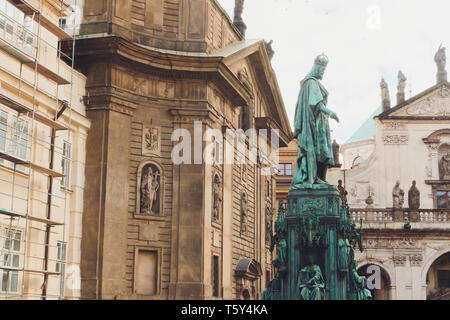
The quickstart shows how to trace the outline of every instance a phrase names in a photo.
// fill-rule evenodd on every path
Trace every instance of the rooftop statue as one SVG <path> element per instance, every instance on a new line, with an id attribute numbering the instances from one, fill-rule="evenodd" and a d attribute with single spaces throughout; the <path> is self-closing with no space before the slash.
<path id="1" fill-rule="evenodd" d="M 383 77 L 380 84 L 382 100 L 383 113 L 384 112 L 390 109 L 391 105 L 390 95 L 388 85 L 384 79 Z"/>
<path id="2" fill-rule="evenodd" d="M 298 148 L 297 164 L 292 183 L 292 188 L 301 187 L 311 187 L 316 184 L 326 184 L 326 172 L 328 167 L 334 165 L 334 159 L 330 134 L 329 121 L 329 117 L 339 122 L 338 115 L 326 107 L 328 98 L 328 92 L 320 81 L 323 77 L 329 59 L 323 54 L 316 58 L 312 69 L 308 75 L 302 81 L 295 114 L 295 129 L 294 136 L 297 140 Z"/>
<path id="3" fill-rule="evenodd" d="M 397 99 L 397 104 L 403 103 L 405 100 L 405 94 L 406 82 L 407 78 L 406 77 L 402 72 L 403 71 L 399 71 L 398 76 L 398 85 L 397 90 L 398 88 Z"/>
<path id="4" fill-rule="evenodd" d="M 438 50 L 436 54 L 434 59 L 437 65 L 438 71 L 445 71 L 446 65 L 446 48 L 441 45 Z"/>
<path id="5" fill-rule="evenodd" d="M 397 181 L 394 187 L 392 192 L 393 200 L 393 208 L 396 209 L 401 209 L 403 205 L 404 201 L 404 192 L 400 187 L 400 181 Z"/>
<path id="6" fill-rule="evenodd" d="M 446 66 L 446 48 L 441 45 L 438 50 L 436 54 L 434 59 L 436 63 L 438 71 L 437 75 L 437 79 L 438 83 L 447 81 L 447 71 L 445 70 Z"/>

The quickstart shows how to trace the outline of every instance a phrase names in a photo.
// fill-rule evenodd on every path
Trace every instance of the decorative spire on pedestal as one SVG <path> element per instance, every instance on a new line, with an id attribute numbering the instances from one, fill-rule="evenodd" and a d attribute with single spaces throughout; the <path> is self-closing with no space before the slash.
<path id="1" fill-rule="evenodd" d="M 406 77 L 402 72 L 403 71 L 399 71 L 398 76 L 398 83 L 397 90 L 398 88 L 397 97 L 397 104 L 400 104 L 404 102 L 405 100 L 405 94 L 406 82 L 407 78 Z"/>
<path id="2" fill-rule="evenodd" d="M 235 0 L 235 4 L 234 15 L 233 23 L 242 35 L 244 38 L 246 31 L 247 27 L 242 18 L 242 15 L 244 7 L 244 1 L 246 0 Z"/>
<path id="3" fill-rule="evenodd" d="M 382 100 L 382 104 L 383 112 L 388 111 L 391 107 L 391 103 L 388 85 L 385 81 L 383 77 L 382 80 L 380 84 Z"/>
<path id="4" fill-rule="evenodd" d="M 434 59 L 436 63 L 438 71 L 437 74 L 437 83 L 446 82 L 447 82 L 447 71 L 445 70 L 446 66 L 446 51 L 445 53 L 446 48 L 441 45 L 438 50 L 436 54 Z"/>

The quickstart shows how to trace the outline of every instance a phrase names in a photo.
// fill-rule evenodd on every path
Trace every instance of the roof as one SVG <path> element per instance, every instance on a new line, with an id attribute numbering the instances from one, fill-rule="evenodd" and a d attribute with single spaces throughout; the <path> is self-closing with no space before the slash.
<path id="1" fill-rule="evenodd" d="M 378 118 L 381 120 L 387 119 L 391 118 L 392 119 L 397 117 L 391 115 L 406 106 L 411 104 L 416 101 L 424 97 L 439 88 L 443 86 L 448 86 L 446 87 L 450 88 L 450 83 L 446 81 L 443 82 L 440 82 L 436 84 L 422 92 L 418 94 L 390 109 L 378 115 Z"/>
<path id="2" fill-rule="evenodd" d="M 373 139 L 375 135 L 375 127 L 374 118 L 382 112 L 382 106 L 379 106 L 371 115 L 361 126 L 345 143 L 345 144 L 362 141 L 366 140 Z"/>

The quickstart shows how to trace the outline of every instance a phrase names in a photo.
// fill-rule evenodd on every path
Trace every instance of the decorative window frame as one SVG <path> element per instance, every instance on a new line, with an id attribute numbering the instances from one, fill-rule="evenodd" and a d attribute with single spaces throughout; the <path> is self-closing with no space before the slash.
<path id="1" fill-rule="evenodd" d="M 137 169 L 136 176 L 136 200 L 134 216 L 139 219 L 149 219 L 157 217 L 158 218 L 164 218 L 164 204 L 165 182 L 165 175 L 163 167 L 157 162 L 153 160 L 145 160 L 141 161 Z M 161 174 L 160 177 L 160 188 L 159 186 L 160 194 L 160 214 L 158 215 L 152 214 L 148 215 L 144 215 L 140 213 L 140 204 L 141 196 L 140 192 L 141 184 L 142 172 L 144 167 L 149 164 L 155 166 L 159 169 Z"/>
<path id="2" fill-rule="evenodd" d="M 163 248 L 158 247 L 148 246 L 135 246 L 134 249 L 133 273 L 133 286 L 132 290 L 133 294 L 142 297 L 158 297 L 161 293 L 161 285 L 162 263 L 162 256 L 164 252 Z M 156 284 L 156 290 L 154 295 L 150 295 L 140 294 L 136 292 L 137 268 L 137 262 L 138 256 L 140 251 L 149 251 L 156 252 L 157 256 L 157 261 Z"/>

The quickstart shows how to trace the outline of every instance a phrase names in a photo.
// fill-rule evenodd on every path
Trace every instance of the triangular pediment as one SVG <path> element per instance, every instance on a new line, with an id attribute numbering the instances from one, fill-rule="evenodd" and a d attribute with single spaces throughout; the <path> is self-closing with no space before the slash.
<path id="1" fill-rule="evenodd" d="M 431 88 L 388 111 L 378 116 L 382 119 L 393 118 L 425 119 L 450 118 L 450 87 L 448 83 L 442 83 Z"/>
<path id="2" fill-rule="evenodd" d="M 265 41 L 261 40 L 247 40 L 233 44 L 226 48 L 220 50 L 220 52 L 214 52 L 213 55 L 219 55 L 224 57 L 223 62 L 248 90 L 254 95 L 259 91 L 264 96 L 265 100 L 262 107 L 260 117 L 267 117 L 276 123 L 283 132 L 287 144 L 292 138 L 292 132 L 286 112 L 284 104 L 275 74 L 271 66 L 267 51 L 267 47 Z M 259 102 L 254 101 L 255 104 Z"/>

